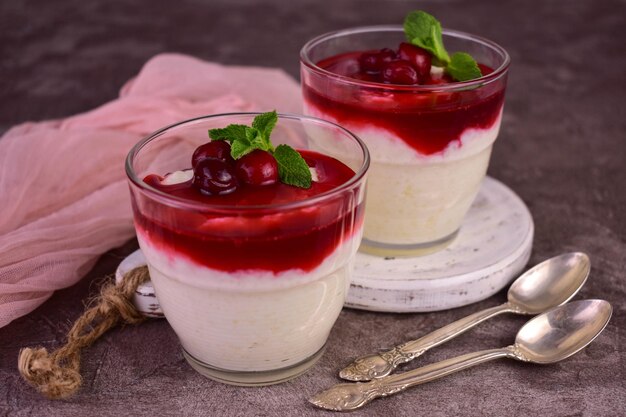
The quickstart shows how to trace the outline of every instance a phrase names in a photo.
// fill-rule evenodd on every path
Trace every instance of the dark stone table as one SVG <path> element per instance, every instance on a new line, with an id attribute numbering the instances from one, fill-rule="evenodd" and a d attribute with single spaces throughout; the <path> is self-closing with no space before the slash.
<path id="1" fill-rule="evenodd" d="M 528 205 L 535 219 L 536 233 L 531 264 L 566 251 L 586 251 L 592 259 L 592 276 L 577 298 L 605 298 L 614 305 L 614 316 L 605 332 L 587 349 L 567 361 L 552 366 L 534 366 L 505 360 L 478 367 L 376 402 L 354 415 L 407 416 L 469 415 L 474 416 L 626 416 L 626 168 L 626 115 L 624 34 L 626 3 L 620 0 L 568 1 L 436 1 L 414 2 L 360 0 L 256 1 L 252 0 L 108 1 L 7 1 L 0 2 L 0 132 L 24 121 L 57 118 L 85 111 L 114 98 L 122 84 L 150 57 L 162 51 L 177 51 L 224 63 L 281 67 L 297 77 L 299 48 L 306 40 L 325 31 L 358 25 L 400 22 L 407 11 L 419 7 L 431 11 L 449 27 L 482 34 L 508 48 L 513 60 L 503 124 L 489 173 L 515 190 Z M 306 375 L 285 384 L 263 388 L 239 388 L 219 384 L 199 376 L 184 361 L 175 336 L 165 320 L 156 320 L 134 327 L 116 328 L 85 352 L 83 364 L 84 386 L 74 398 L 64 401 L 45 400 L 22 380 L 15 369 L 19 347 L 38 345 L 54 348 L 60 344 L 70 323 L 82 312 L 82 300 L 97 290 L 96 281 L 112 272 L 121 259 L 137 247 L 134 241 L 102 256 L 97 265 L 79 284 L 57 293 L 38 310 L 0 329 L 0 415 L 23 416 L 216 415 L 332 415 L 314 408 L 304 399 L 337 381 L 336 371 L 351 358 L 389 344 L 416 337 L 467 314 L 504 301 L 504 292 L 472 306 L 431 314 L 382 314 L 345 309 L 330 336 L 327 354 Z M 421 364 L 484 348 L 498 347 L 511 343 L 524 317 L 502 316 L 423 356 Z"/>

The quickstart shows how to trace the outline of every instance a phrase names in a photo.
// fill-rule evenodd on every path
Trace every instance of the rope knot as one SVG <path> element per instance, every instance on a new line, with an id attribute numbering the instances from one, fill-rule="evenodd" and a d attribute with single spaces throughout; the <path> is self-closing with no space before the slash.
<path id="1" fill-rule="evenodd" d="M 132 302 L 132 297 L 138 286 L 149 279 L 148 269 L 145 265 L 134 269 L 125 275 L 121 283 L 117 286 L 111 282 L 102 287 L 100 295 L 91 301 L 90 306 L 74 324 L 68 334 L 67 341 L 65 345 L 50 353 L 44 348 L 25 348 L 20 351 L 18 358 L 18 369 L 23 378 L 50 399 L 60 399 L 69 397 L 77 391 L 82 383 L 82 378 L 80 374 L 80 359 L 81 349 L 94 343 L 101 335 L 119 322 L 138 323 L 146 319 L 135 308 Z"/>

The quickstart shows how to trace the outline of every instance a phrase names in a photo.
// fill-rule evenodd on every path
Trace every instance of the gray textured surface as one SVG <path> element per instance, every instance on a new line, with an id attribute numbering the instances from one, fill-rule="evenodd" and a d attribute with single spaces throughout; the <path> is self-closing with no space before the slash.
<path id="1" fill-rule="evenodd" d="M 626 21 L 626 2 L 617 0 L 577 1 L 428 1 L 416 2 L 352 0 L 322 1 L 211 1 L 40 1 L 23 0 L 0 2 L 0 131 L 20 122 L 61 117 L 90 109 L 115 97 L 120 86 L 151 56 L 161 51 L 178 51 L 225 63 L 283 67 L 296 77 L 298 50 L 305 40 L 324 31 L 356 25 L 399 22 L 410 8 L 424 8 L 436 14 L 447 26 L 482 34 L 508 48 L 513 60 L 502 130 L 489 173 L 514 189 L 528 205 L 535 219 L 536 235 L 531 264 L 565 251 L 581 250 L 591 254 L 592 276 L 578 298 L 602 297 L 612 302 L 616 312 L 606 331 L 589 348 L 562 364 L 542 367 L 503 361 L 469 370 L 380 401 L 353 415 L 420 416 L 468 415 L 473 416 L 603 416 L 626 415 L 626 217 L 626 147 L 624 135 L 626 128 L 623 31 Z M 43 345 L 54 349 L 63 339 L 65 329 L 82 312 L 81 300 L 96 289 L 95 280 L 112 271 L 123 256 L 137 247 L 134 242 L 105 255 L 82 283 L 58 293 L 36 311 L 0 330 L 0 415 L 32 416 L 139 415 L 331 415 L 308 406 L 304 398 L 336 382 L 335 372 L 353 356 L 421 334 L 474 311 L 504 301 L 503 292 L 478 304 L 442 313 L 399 315 L 344 310 L 330 338 L 328 352 L 306 376 L 282 385 L 257 389 L 232 388 L 205 379 L 191 370 L 183 360 L 174 335 L 164 320 L 114 330 L 85 353 L 83 365 L 84 387 L 72 400 L 53 402 L 43 399 L 20 379 L 16 370 L 16 355 L 21 346 Z M 425 355 L 418 363 L 428 363 L 472 350 L 509 344 L 524 318 L 502 316 Z"/>

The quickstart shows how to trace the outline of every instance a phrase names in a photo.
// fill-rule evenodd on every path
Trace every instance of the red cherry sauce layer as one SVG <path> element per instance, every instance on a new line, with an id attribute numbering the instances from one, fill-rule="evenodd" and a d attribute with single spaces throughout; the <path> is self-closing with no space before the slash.
<path id="1" fill-rule="evenodd" d="M 357 200 L 358 190 L 347 190 L 314 205 L 302 208 L 280 209 L 261 213 L 255 209 L 245 210 L 245 206 L 252 206 L 296 202 L 324 193 L 337 187 L 354 177 L 354 171 L 336 159 L 311 151 L 300 151 L 308 165 L 315 168 L 320 180 L 307 189 L 300 188 L 280 183 L 259 186 L 241 185 L 233 192 L 221 195 L 206 195 L 192 185 L 192 181 L 171 185 L 162 185 L 160 176 L 152 174 L 145 177 L 144 181 L 149 185 L 170 195 L 194 202 L 214 206 L 206 212 L 178 209 L 141 196 L 133 199 L 136 225 L 143 235 L 156 248 L 176 256 L 182 255 L 200 265 L 226 272 L 261 270 L 277 273 L 291 269 L 312 270 L 362 226 L 363 209 Z M 218 206 L 237 206 L 243 208 L 234 213 L 229 210 L 220 211 Z"/>
<path id="2" fill-rule="evenodd" d="M 506 76 L 478 88 L 463 91 L 419 90 L 418 85 L 407 86 L 408 81 L 394 83 L 392 78 L 387 81 L 385 70 L 395 70 L 395 80 L 408 77 L 401 67 L 395 68 L 389 64 L 377 75 L 363 68 L 365 51 L 341 54 L 319 61 L 316 66 L 333 73 L 366 82 L 384 82 L 390 84 L 389 88 L 358 83 L 348 83 L 303 70 L 303 94 L 307 104 L 320 112 L 333 118 L 337 123 L 355 131 L 372 126 L 385 129 L 402 140 L 420 154 L 430 155 L 443 151 L 452 141 L 458 141 L 465 130 L 470 128 L 483 129 L 491 128 L 497 120 L 503 106 Z M 428 76 L 420 80 L 418 73 L 417 83 L 427 85 L 442 85 L 454 82 L 447 75 L 435 78 Z M 483 76 L 493 73 L 493 69 L 485 65 L 478 64 Z"/>

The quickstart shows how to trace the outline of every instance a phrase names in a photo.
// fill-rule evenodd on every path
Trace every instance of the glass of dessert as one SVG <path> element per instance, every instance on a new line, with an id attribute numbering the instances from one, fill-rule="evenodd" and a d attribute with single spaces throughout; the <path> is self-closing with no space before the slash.
<path id="1" fill-rule="evenodd" d="M 420 255 L 444 248 L 455 237 L 486 173 L 493 144 L 498 134 L 502 116 L 505 90 L 510 59 L 505 49 L 486 39 L 461 32 L 441 29 L 441 25 L 430 15 L 420 11 L 409 13 L 403 26 L 362 27 L 325 34 L 309 41 L 301 51 L 301 73 L 305 113 L 342 125 L 361 138 L 368 146 L 373 160 L 369 176 L 364 236 L 361 251 L 385 256 Z M 464 51 L 449 55 L 445 48 L 454 51 Z"/>
<path id="2" fill-rule="evenodd" d="M 362 236 L 364 208 L 364 186 L 369 163 L 369 152 L 358 138 L 338 125 L 305 116 L 247 113 L 215 115 L 185 121 L 162 129 L 139 142 L 129 153 L 126 164 L 138 241 L 147 261 L 155 291 L 166 318 L 180 339 L 184 355 L 193 368 L 212 379 L 239 385 L 265 385 L 285 381 L 306 371 L 321 355 L 330 331 L 343 306 L 351 275 L 351 266 Z M 328 149 L 323 155 L 315 149 Z"/>

